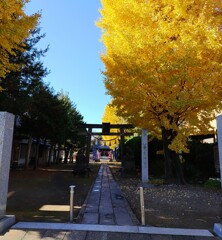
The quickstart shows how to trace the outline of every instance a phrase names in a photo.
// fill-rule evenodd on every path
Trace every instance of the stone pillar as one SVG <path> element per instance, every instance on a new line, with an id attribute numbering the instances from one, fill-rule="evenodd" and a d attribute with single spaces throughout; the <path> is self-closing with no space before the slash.
<path id="1" fill-rule="evenodd" d="M 9 172 L 11 159 L 12 141 L 13 135 L 14 119 L 14 115 L 11 114 L 6 112 L 0 112 L 0 233 L 5 232 L 9 227 L 15 223 L 15 216 L 5 216 L 6 212 L 6 208 L 8 189 Z"/>
<path id="2" fill-rule="evenodd" d="M 141 149 L 142 157 L 141 161 L 142 175 L 142 183 L 148 183 L 149 179 L 148 172 L 148 133 L 147 129 L 142 129 L 141 144 Z"/>
<path id="3" fill-rule="evenodd" d="M 217 128 L 218 144 L 219 160 L 220 175 L 221 183 L 221 189 L 222 187 L 222 115 L 218 115 L 220 116 L 217 116 L 216 121 L 217 119 Z"/>
<path id="4" fill-rule="evenodd" d="M 12 140 L 13 135 L 14 119 L 14 115 L 10 114 L 6 112 L 0 112 L 0 218 L 1 220 L 4 216 L 5 218 L 8 188 L 9 172 L 11 158 Z"/>

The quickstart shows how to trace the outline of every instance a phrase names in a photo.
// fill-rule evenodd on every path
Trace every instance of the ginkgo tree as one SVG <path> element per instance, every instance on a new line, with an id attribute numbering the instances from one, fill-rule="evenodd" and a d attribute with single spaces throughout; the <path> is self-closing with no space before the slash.
<path id="1" fill-rule="evenodd" d="M 113 98 L 113 102 L 117 107 L 118 113 L 136 126 L 147 128 L 152 135 L 162 137 L 165 162 L 165 178 L 168 183 L 184 183 L 180 161 L 177 153 L 187 152 L 186 141 L 191 134 L 206 133 L 211 130 L 210 122 L 215 116 L 215 112 L 222 111 L 222 63 L 222 35 L 221 31 L 222 21 L 222 4 L 221 0 L 132 0 L 102 0 L 101 18 L 97 24 L 103 30 L 102 40 L 105 46 L 105 52 L 101 54 L 101 58 L 105 65 L 105 85 L 109 93 Z"/>
<path id="2" fill-rule="evenodd" d="M 25 4 L 29 2 L 29 0 L 0 0 L 0 84 L 1 82 L 1 78 L 3 78 L 12 70 L 16 70 L 18 67 L 18 65 L 11 63 L 9 59 L 10 55 L 15 55 L 16 50 L 22 50 L 22 44 L 25 45 L 25 39 L 29 37 L 31 31 L 37 26 L 40 15 L 38 13 L 28 16 L 24 11 Z M 0 89 L 1 91 L 1 86 Z"/>
<path id="3" fill-rule="evenodd" d="M 117 115 L 117 110 L 116 106 L 112 105 L 112 100 L 111 103 L 107 104 L 105 107 L 104 113 L 102 118 L 102 122 L 105 122 L 113 124 L 124 124 L 128 123 L 121 117 Z M 121 137 L 117 136 L 120 135 L 119 129 L 115 129 L 111 128 L 110 131 L 112 133 L 116 133 L 117 135 L 115 136 L 103 136 L 103 140 L 104 140 L 109 143 L 110 147 L 114 149 L 119 143 L 119 138 Z"/>

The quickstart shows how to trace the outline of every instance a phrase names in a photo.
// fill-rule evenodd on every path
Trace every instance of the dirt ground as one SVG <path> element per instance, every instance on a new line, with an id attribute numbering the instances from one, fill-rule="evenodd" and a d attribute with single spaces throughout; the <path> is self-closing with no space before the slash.
<path id="1" fill-rule="evenodd" d="M 146 225 L 161 227 L 193 228 L 200 229 L 207 229 L 212 230 L 215 223 L 222 223 L 222 191 L 218 190 L 207 189 L 203 187 L 188 185 L 184 186 L 168 185 L 152 185 L 144 189 L 145 215 Z M 112 169 L 113 173 L 133 211 L 139 220 L 141 219 L 140 201 L 139 186 L 141 186 L 139 178 L 122 178 L 119 173 L 118 169 Z"/>
<path id="2" fill-rule="evenodd" d="M 64 164 L 56 166 L 44 167 L 37 170 L 12 170 L 10 173 L 9 184 L 9 188 L 6 213 L 9 214 L 15 215 L 17 221 L 35 221 L 58 222 L 69 222 L 69 217 L 70 185 L 75 185 L 74 204 L 74 222 L 85 200 L 89 190 L 97 174 L 99 166 L 98 164 L 91 165 L 92 172 L 88 175 L 83 176 L 78 174 L 74 176 L 72 172 L 73 164 Z"/>
<path id="3" fill-rule="evenodd" d="M 89 176 L 73 176 L 71 171 L 72 165 L 45 168 L 36 171 L 30 170 L 26 171 L 18 170 L 11 171 L 10 176 L 7 209 L 7 214 L 11 214 L 15 215 L 17 221 L 34 221 L 69 222 L 69 185 L 76 185 L 74 201 L 75 208 L 74 215 L 75 221 L 78 214 L 92 184 L 97 174 L 99 164 L 95 164 L 91 166 L 92 171 Z M 211 190 L 201 187 L 197 187 L 189 185 L 185 186 L 154 185 L 148 188 L 144 188 L 146 225 L 165 227 L 194 228 L 207 229 L 212 230 L 214 223 L 222 223 L 222 191 L 218 190 Z M 140 221 L 140 197 L 139 195 L 140 177 L 122 178 L 119 171 L 119 167 L 114 164 L 110 166 L 115 178 L 119 184 L 135 215 Z"/>

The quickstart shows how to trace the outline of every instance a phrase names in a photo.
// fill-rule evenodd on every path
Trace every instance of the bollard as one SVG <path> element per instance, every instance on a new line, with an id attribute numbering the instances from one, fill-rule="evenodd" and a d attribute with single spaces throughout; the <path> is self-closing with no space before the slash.
<path id="1" fill-rule="evenodd" d="M 74 190 L 75 186 L 73 185 L 71 185 L 70 188 L 70 222 L 73 222 L 73 217 L 74 203 Z"/>
<path id="2" fill-rule="evenodd" d="M 144 202 L 144 198 L 143 187 L 140 187 L 140 197 L 141 211 L 141 221 L 142 225 L 145 225 L 145 217 Z"/>

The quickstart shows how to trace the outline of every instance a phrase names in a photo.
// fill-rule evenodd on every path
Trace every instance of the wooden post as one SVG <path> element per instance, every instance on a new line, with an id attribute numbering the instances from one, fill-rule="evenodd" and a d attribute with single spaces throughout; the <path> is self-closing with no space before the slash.
<path id="1" fill-rule="evenodd" d="M 147 129 L 142 129 L 141 144 L 142 160 L 141 158 L 142 181 L 143 183 L 147 183 L 149 181 L 148 170 L 148 133 Z"/>
<path id="2" fill-rule="evenodd" d="M 144 200 L 144 196 L 143 187 L 140 187 L 140 197 L 141 211 L 141 221 L 142 225 L 145 225 L 145 213 Z"/>

